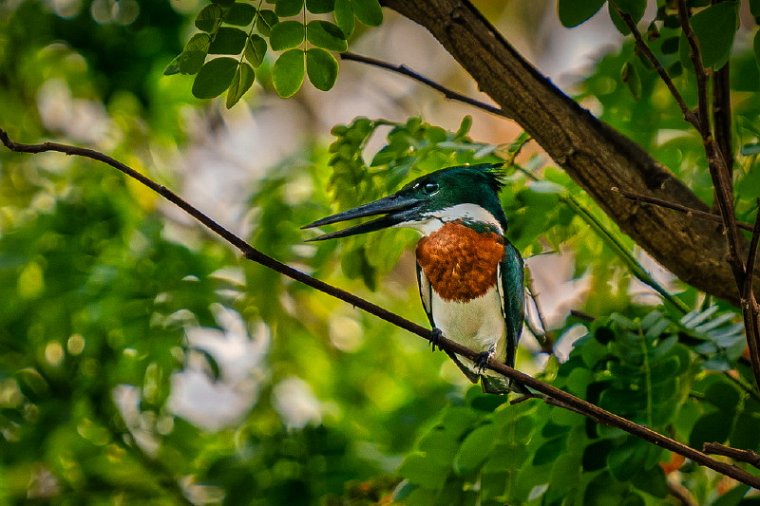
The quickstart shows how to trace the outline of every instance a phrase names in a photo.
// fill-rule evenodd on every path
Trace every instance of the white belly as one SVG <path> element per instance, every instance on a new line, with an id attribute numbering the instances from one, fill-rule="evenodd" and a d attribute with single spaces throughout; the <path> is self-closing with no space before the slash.
<path id="1" fill-rule="evenodd" d="M 478 352 L 495 351 L 494 358 L 500 361 L 504 362 L 506 358 L 506 327 L 501 308 L 501 302 L 499 294 L 495 286 L 481 297 L 465 302 L 443 301 L 432 291 L 432 313 L 435 324 L 442 332 L 444 336 Z M 462 362 L 469 367 L 473 367 L 472 361 L 462 358 Z"/>

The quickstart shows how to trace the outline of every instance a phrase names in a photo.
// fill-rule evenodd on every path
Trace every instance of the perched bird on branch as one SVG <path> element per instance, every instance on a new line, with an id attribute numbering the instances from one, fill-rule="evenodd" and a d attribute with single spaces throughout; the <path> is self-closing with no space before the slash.
<path id="1" fill-rule="evenodd" d="M 416 248 L 417 278 L 421 299 L 434 333 L 433 348 L 441 335 L 481 353 L 475 361 L 449 353 L 456 364 L 474 384 L 480 379 L 483 390 L 490 393 L 506 393 L 512 390 L 524 391 L 524 387 L 484 368 L 489 358 L 494 358 L 512 367 L 524 320 L 524 286 L 523 261 L 518 251 L 506 238 L 508 223 L 497 195 L 504 185 L 500 163 L 445 168 L 412 181 L 393 195 L 316 221 L 303 228 L 313 228 L 357 218 L 382 215 L 378 218 L 346 229 L 318 236 L 311 241 L 345 237 L 392 227 L 412 228 L 423 234 Z"/>

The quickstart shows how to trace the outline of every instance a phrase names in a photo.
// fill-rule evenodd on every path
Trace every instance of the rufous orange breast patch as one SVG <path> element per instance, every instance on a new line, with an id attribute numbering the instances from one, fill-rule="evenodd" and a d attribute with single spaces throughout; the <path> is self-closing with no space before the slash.
<path id="1" fill-rule="evenodd" d="M 450 301 L 465 302 L 482 296 L 497 283 L 497 270 L 504 254 L 504 237 L 494 232 L 480 233 L 458 222 L 451 222 L 445 224 L 437 231 L 419 241 L 416 249 L 417 261 L 434 289 L 443 300 Z"/>

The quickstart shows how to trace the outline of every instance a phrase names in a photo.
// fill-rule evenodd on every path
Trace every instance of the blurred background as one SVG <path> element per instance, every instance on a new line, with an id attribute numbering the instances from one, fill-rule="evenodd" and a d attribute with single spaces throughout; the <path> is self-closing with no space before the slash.
<path id="1" fill-rule="evenodd" d="M 380 500 L 397 484 L 396 472 L 422 431 L 430 428 L 445 405 L 460 405 L 478 394 L 443 353 L 431 353 L 426 343 L 364 313 L 249 262 L 173 206 L 104 165 L 58 154 L 22 155 L 0 150 L 0 427 L 0 500 L 7 504 L 31 501 L 67 504 L 155 503 L 304 504 Z M 7 0 L 0 2 L 0 126 L 17 142 L 57 141 L 98 149 L 150 176 L 268 254 L 418 322 L 426 323 L 415 286 L 412 236 L 396 231 L 347 243 L 306 244 L 299 227 L 342 206 L 331 192 L 333 127 L 365 117 L 402 125 L 415 116 L 428 127 L 457 132 L 465 116 L 472 117 L 467 142 L 496 150 L 515 141 L 522 131 L 512 122 L 451 100 L 405 77 L 355 62 L 342 61 L 337 86 L 326 94 L 307 85 L 291 100 L 278 99 L 267 79 L 267 62 L 244 99 L 228 111 L 221 99 L 202 101 L 191 96 L 192 76 L 162 74 L 195 29 L 192 21 L 206 2 L 199 0 Z M 585 224 L 559 205 L 560 185 L 594 210 L 594 206 L 531 142 L 516 159 L 524 167 L 548 175 L 543 187 L 513 170 L 503 198 L 516 243 L 528 260 L 542 313 L 556 343 L 543 346 L 526 330 L 517 366 L 527 372 L 550 371 L 567 357 L 574 341 L 588 332 L 585 324 L 568 316 L 571 308 L 598 315 L 635 304 L 660 304 L 659 296 L 631 276 L 625 263 Z M 554 0 L 493 0 L 474 3 L 524 56 L 582 104 L 664 157 L 701 188 L 709 188 L 706 176 L 691 169 L 699 158 L 695 136 L 681 133 L 664 139 L 636 118 L 637 106 L 614 66 L 632 52 L 603 11 L 577 30 L 560 26 Z M 488 99 L 424 29 L 386 9 L 381 28 L 358 27 L 349 44 L 352 51 L 410 68 L 448 87 L 488 103 Z M 621 237 L 632 253 L 665 286 L 696 302 L 699 295 L 680 285 Z M 388 128 L 379 127 L 363 147 L 367 161 L 385 144 Z M 662 123 L 679 118 L 677 108 L 662 104 Z M 602 214 L 595 211 L 600 222 L 614 229 Z"/>

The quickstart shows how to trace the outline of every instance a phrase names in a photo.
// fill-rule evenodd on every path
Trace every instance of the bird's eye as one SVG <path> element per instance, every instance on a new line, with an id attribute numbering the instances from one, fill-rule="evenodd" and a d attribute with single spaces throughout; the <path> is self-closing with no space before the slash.
<path id="1" fill-rule="evenodd" d="M 423 188 L 424 192 L 428 194 L 432 194 L 438 191 L 439 190 L 439 186 L 437 183 L 431 182 L 430 183 L 426 183 Z"/>

